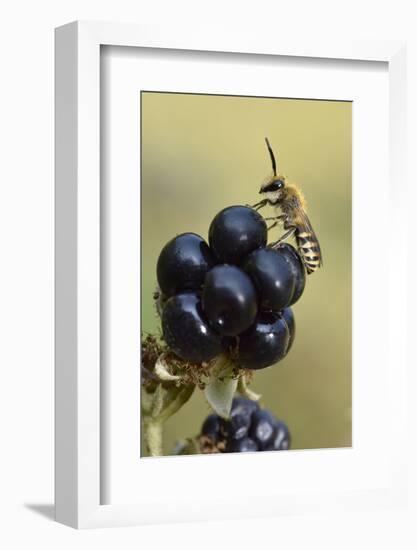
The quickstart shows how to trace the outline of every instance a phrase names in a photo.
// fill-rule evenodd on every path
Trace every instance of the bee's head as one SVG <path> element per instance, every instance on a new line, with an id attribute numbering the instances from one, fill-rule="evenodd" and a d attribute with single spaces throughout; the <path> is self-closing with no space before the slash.
<path id="1" fill-rule="evenodd" d="M 275 157 L 267 137 L 265 139 L 271 160 L 273 171 L 273 175 L 266 181 L 262 184 L 259 193 L 264 195 L 271 203 L 275 203 L 279 201 L 282 195 L 282 192 L 285 186 L 285 177 L 277 173 L 276 162 Z"/>
<path id="2" fill-rule="evenodd" d="M 273 177 L 273 178 L 268 180 L 264 183 L 261 186 L 259 193 L 265 193 L 276 192 L 280 193 L 280 192 L 285 186 L 285 177 L 280 175 L 278 175 Z"/>

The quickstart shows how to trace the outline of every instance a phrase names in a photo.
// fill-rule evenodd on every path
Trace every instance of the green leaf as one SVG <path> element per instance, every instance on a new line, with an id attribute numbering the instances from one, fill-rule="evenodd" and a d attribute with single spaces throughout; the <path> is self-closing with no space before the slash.
<path id="1" fill-rule="evenodd" d="M 237 388 L 238 381 L 233 376 L 234 365 L 229 359 L 224 356 L 219 356 L 216 361 L 215 365 L 212 369 L 209 381 L 205 388 L 204 393 L 207 400 L 215 412 L 223 418 L 229 418 L 232 404 L 232 401 Z"/>

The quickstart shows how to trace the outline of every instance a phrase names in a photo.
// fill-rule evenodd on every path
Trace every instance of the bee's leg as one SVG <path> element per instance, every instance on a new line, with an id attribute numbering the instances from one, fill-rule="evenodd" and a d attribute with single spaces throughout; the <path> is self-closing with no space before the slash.
<path id="1" fill-rule="evenodd" d="M 281 236 L 279 240 L 269 245 L 271 248 L 275 248 L 285 240 L 289 238 L 296 230 L 296 228 L 295 227 L 291 227 L 288 231 Z"/>
<path id="2" fill-rule="evenodd" d="M 266 217 L 263 219 L 269 221 L 271 220 L 282 221 L 287 219 L 287 216 L 285 215 L 280 215 L 276 216 L 270 217 Z"/>
<path id="3" fill-rule="evenodd" d="M 269 226 L 267 227 L 267 231 L 268 231 L 277 226 L 279 222 L 279 221 L 274 218 L 265 218 L 266 220 L 269 219 L 275 219 L 276 221 Z"/>
<path id="4" fill-rule="evenodd" d="M 267 226 L 267 231 L 275 227 L 280 223 L 278 222 L 285 221 L 287 218 L 287 216 L 282 214 L 280 215 L 279 215 L 271 217 L 266 217 L 263 219 L 267 221 L 271 221 L 275 222 L 273 223 L 268 227 Z"/>
<path id="5" fill-rule="evenodd" d="M 246 205 L 256 210 L 257 211 L 266 205 L 268 201 L 265 199 L 264 199 L 253 205 Z"/>
<path id="6" fill-rule="evenodd" d="M 279 222 L 284 221 L 284 223 L 287 218 L 287 215 L 283 214 L 280 215 L 272 217 L 268 217 L 264 218 L 265 220 L 269 221 L 273 220 L 274 222 L 268 228 L 267 226 L 267 231 L 277 226 Z"/>

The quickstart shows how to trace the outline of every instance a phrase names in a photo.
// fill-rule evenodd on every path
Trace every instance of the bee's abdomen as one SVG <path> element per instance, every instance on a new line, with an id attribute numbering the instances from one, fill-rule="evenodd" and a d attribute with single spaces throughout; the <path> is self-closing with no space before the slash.
<path id="1" fill-rule="evenodd" d="M 321 266 L 321 258 L 319 246 L 317 241 L 311 233 L 305 232 L 301 232 L 296 234 L 296 240 L 299 251 L 305 265 L 308 275 L 314 272 Z"/>

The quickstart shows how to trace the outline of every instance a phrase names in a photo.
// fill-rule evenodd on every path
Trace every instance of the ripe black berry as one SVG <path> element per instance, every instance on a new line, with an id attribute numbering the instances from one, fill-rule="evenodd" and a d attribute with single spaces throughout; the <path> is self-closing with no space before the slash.
<path id="1" fill-rule="evenodd" d="M 205 420 L 202 427 L 201 431 L 202 435 L 210 437 L 214 440 L 217 441 L 220 432 L 221 420 L 219 416 L 215 414 L 210 414 Z"/>
<path id="2" fill-rule="evenodd" d="M 238 396 L 233 399 L 232 408 L 232 414 L 248 414 L 250 417 L 255 411 L 259 410 L 259 405 L 256 401 L 246 398 L 242 396 Z"/>
<path id="3" fill-rule="evenodd" d="M 287 243 L 281 243 L 277 249 L 285 258 L 288 262 L 291 268 L 294 277 L 295 283 L 293 296 L 291 301 L 289 305 L 293 305 L 301 296 L 304 290 L 306 282 L 306 276 L 304 264 L 298 252 L 294 247 Z"/>
<path id="4" fill-rule="evenodd" d="M 291 443 L 291 439 L 290 434 L 288 428 L 284 422 L 280 421 L 276 421 L 274 429 L 274 433 L 272 438 L 269 442 L 264 449 L 265 451 L 280 450 L 285 450 L 289 449 Z"/>
<path id="5" fill-rule="evenodd" d="M 274 416 L 267 410 L 260 410 L 255 412 L 252 418 L 252 422 L 249 435 L 257 444 L 262 451 L 272 442 L 274 437 L 276 420 Z"/>
<path id="6" fill-rule="evenodd" d="M 238 359 L 241 367 L 251 369 L 262 369 L 272 365 L 284 358 L 288 350 L 290 339 L 290 331 L 286 322 L 280 314 L 270 312 L 259 314 L 255 324 L 239 337 Z"/>
<path id="7" fill-rule="evenodd" d="M 296 328 L 294 315 L 292 309 L 289 307 L 284 309 L 281 313 L 281 314 L 283 318 L 287 324 L 289 330 L 290 336 L 288 345 L 287 352 L 288 353 L 292 346 L 295 336 Z"/>
<path id="8" fill-rule="evenodd" d="M 295 279 L 290 264 L 286 259 L 283 254 L 270 248 L 261 248 L 251 253 L 246 259 L 243 265 L 244 270 L 247 272 L 253 281 L 259 293 L 260 309 L 267 311 L 279 311 L 288 306 L 291 302 L 293 297 L 295 285 Z"/>
<path id="9" fill-rule="evenodd" d="M 253 322 L 256 316 L 258 307 L 256 291 L 248 275 L 237 267 L 226 265 L 219 265 L 209 271 L 205 280 L 202 297 L 202 306 L 206 317 L 214 329 L 223 335 L 230 336 L 235 336 L 246 330 Z"/>
<path id="10" fill-rule="evenodd" d="M 167 344 L 174 353 L 184 360 L 197 363 L 208 361 L 212 359 L 223 351 L 223 346 L 221 338 L 208 324 L 203 318 L 200 300 L 196 294 L 190 292 L 176 295 L 168 299 L 164 307 L 162 314 L 162 328 L 163 336 Z"/>
<path id="11" fill-rule="evenodd" d="M 237 440 L 247 436 L 251 423 L 253 413 L 259 409 L 258 404 L 254 401 L 246 399 L 242 397 L 238 397 L 233 400 L 231 412 L 229 420 L 223 422 L 221 428 L 221 432 L 226 436 L 228 440 Z"/>
<path id="12" fill-rule="evenodd" d="M 248 437 L 243 438 L 238 440 L 233 440 L 228 443 L 226 448 L 226 452 L 231 452 L 229 453 L 238 452 L 254 452 L 259 451 L 258 446 L 255 441 Z"/>
<path id="13" fill-rule="evenodd" d="M 157 264 L 157 279 L 162 292 L 167 298 L 177 293 L 186 290 L 200 290 L 207 272 L 215 263 L 213 256 L 207 243 L 199 236 L 193 233 L 184 233 L 174 238 L 165 245 L 159 256 Z"/>
<path id="14" fill-rule="evenodd" d="M 219 262 L 235 264 L 239 264 L 244 257 L 249 253 L 258 248 L 266 245 L 267 241 L 267 228 L 266 223 L 262 216 L 252 209 L 244 206 L 232 206 L 224 209 L 216 215 L 211 224 L 209 230 L 209 243 L 214 254 Z"/>

